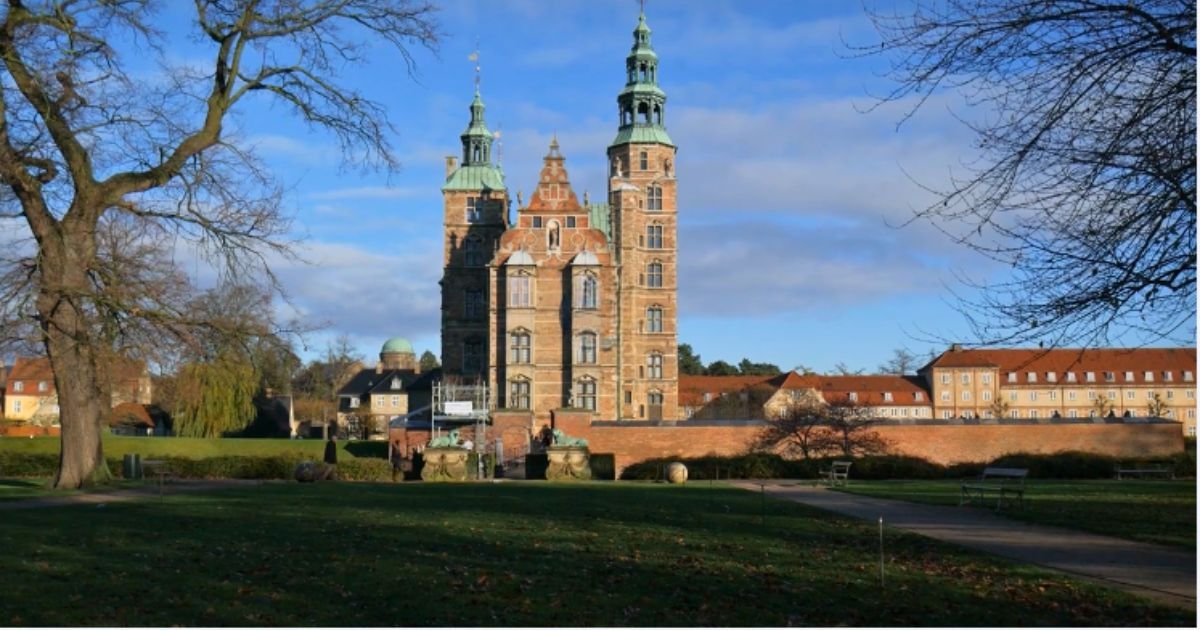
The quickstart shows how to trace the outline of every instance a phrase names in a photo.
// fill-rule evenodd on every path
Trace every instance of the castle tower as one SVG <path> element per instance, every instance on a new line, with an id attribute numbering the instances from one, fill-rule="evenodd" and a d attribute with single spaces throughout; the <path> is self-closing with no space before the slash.
<path id="1" fill-rule="evenodd" d="M 487 266 L 493 256 L 500 236 L 507 227 L 509 201 L 502 170 L 492 159 L 493 136 L 484 120 L 484 105 L 477 86 L 470 108 L 470 122 L 461 137 L 462 147 L 461 166 L 454 157 L 446 157 L 446 184 L 442 187 L 444 202 L 444 273 L 441 281 L 442 309 L 442 340 L 441 361 L 445 374 L 476 378 L 486 373 L 488 352 L 487 285 Z"/>
<path id="2" fill-rule="evenodd" d="M 666 94 L 658 87 L 658 58 L 651 45 L 651 32 L 642 13 L 633 32 L 633 46 L 626 60 L 626 84 L 618 96 L 619 131 L 608 149 L 609 167 L 609 200 L 613 243 L 618 263 L 617 346 L 620 352 L 618 369 L 617 417 L 623 419 L 678 419 L 677 302 L 677 214 L 674 164 L 676 149 L 665 128 Z"/>

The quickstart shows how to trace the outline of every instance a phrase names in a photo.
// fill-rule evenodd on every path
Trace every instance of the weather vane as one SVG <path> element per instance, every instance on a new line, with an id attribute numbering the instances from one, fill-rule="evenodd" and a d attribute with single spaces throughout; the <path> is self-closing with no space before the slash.
<path id="1" fill-rule="evenodd" d="M 479 43 L 477 39 L 475 50 L 467 58 L 475 64 L 475 85 L 477 91 L 480 85 L 481 66 L 479 62 L 480 58 L 479 47 Z"/>

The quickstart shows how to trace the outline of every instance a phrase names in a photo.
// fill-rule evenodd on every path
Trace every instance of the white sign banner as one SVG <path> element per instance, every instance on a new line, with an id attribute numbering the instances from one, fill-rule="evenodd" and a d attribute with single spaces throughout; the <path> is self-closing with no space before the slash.
<path id="1" fill-rule="evenodd" d="M 473 410 L 473 404 L 469 401 L 448 401 L 444 403 L 444 414 L 450 416 L 468 416 L 472 414 Z"/>

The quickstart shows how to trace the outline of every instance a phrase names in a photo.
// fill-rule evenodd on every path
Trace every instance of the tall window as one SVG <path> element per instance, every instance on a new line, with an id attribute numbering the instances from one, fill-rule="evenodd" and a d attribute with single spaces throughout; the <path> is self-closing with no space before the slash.
<path id="1" fill-rule="evenodd" d="M 23 392 L 24 388 L 24 382 L 20 381 L 14 381 L 14 392 Z"/>
<path id="2" fill-rule="evenodd" d="M 647 332 L 663 332 L 663 311 L 661 307 L 653 306 L 647 309 L 646 319 L 647 323 Z"/>
<path id="3" fill-rule="evenodd" d="M 464 312 L 464 317 L 468 319 L 477 319 L 482 317 L 483 313 L 483 291 L 479 289 L 469 289 L 465 291 Z"/>
<path id="4" fill-rule="evenodd" d="M 465 264 L 468 266 L 480 266 L 484 264 L 483 248 L 482 241 L 474 236 L 465 240 Z"/>
<path id="5" fill-rule="evenodd" d="M 658 186 L 650 186 L 647 192 L 647 209 L 653 211 L 658 211 L 662 210 L 662 189 Z"/>
<path id="6" fill-rule="evenodd" d="M 469 374 L 475 374 L 482 371 L 482 342 L 478 340 L 466 340 L 463 345 L 463 372 Z"/>
<path id="7" fill-rule="evenodd" d="M 577 391 L 575 403 L 577 407 L 594 411 L 597 409 L 596 402 L 596 383 L 594 379 L 586 378 L 577 382 Z"/>
<path id="8" fill-rule="evenodd" d="M 647 363 L 647 370 L 648 378 L 653 379 L 659 379 L 663 378 L 663 358 L 661 354 L 655 353 L 648 356 Z"/>
<path id="9" fill-rule="evenodd" d="M 509 300 L 508 305 L 512 307 L 531 307 L 531 286 L 532 278 L 527 275 L 521 274 L 509 277 Z"/>
<path id="10" fill-rule="evenodd" d="M 646 247 L 650 249 L 663 249 L 663 226 L 659 225 L 647 225 Z"/>
<path id="11" fill-rule="evenodd" d="M 593 309 L 597 308 L 598 298 L 598 282 L 596 277 L 588 272 L 580 276 L 577 284 L 578 290 L 577 308 L 586 309 Z"/>
<path id="12" fill-rule="evenodd" d="M 466 202 L 466 221 L 469 223 L 477 223 L 483 221 L 483 212 L 485 207 L 484 200 L 478 197 L 467 197 Z"/>
<path id="13" fill-rule="evenodd" d="M 530 409 L 530 381 L 521 379 L 510 381 L 509 402 L 509 407 L 517 409 Z"/>
<path id="14" fill-rule="evenodd" d="M 531 362 L 531 353 L 530 351 L 531 343 L 529 331 L 519 330 L 510 334 L 510 363 L 527 364 Z"/>
<path id="15" fill-rule="evenodd" d="M 641 151 L 639 157 L 639 162 L 640 170 L 648 170 L 648 153 L 645 151 Z"/>
<path id="16" fill-rule="evenodd" d="M 589 332 L 583 332 L 578 337 L 578 362 L 584 364 L 593 364 L 597 362 L 596 353 L 596 349 L 597 337 L 595 333 Z"/>
<path id="17" fill-rule="evenodd" d="M 654 288 L 661 288 L 663 285 L 663 264 L 656 262 L 648 264 L 647 268 L 646 281 L 646 286 Z"/>

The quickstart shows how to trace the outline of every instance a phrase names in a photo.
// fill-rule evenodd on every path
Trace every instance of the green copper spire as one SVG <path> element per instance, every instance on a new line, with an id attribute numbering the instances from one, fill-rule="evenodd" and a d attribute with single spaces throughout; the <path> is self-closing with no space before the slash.
<path id="1" fill-rule="evenodd" d="M 463 150 L 461 166 L 449 176 L 442 190 L 505 190 L 502 171 L 499 166 L 491 162 L 491 152 L 494 136 L 487 127 L 484 118 L 485 106 L 481 98 L 477 83 L 475 94 L 470 106 L 471 119 L 467 128 L 460 137 L 462 142 Z"/>
<path id="2" fill-rule="evenodd" d="M 633 34 L 634 42 L 626 61 L 627 81 L 624 88 L 618 95 L 620 122 L 618 134 L 612 146 L 633 142 L 643 143 L 648 142 L 674 146 L 667 133 L 664 125 L 666 95 L 657 85 L 658 58 L 651 45 L 651 30 L 646 23 L 645 16 L 642 12 Z"/>

